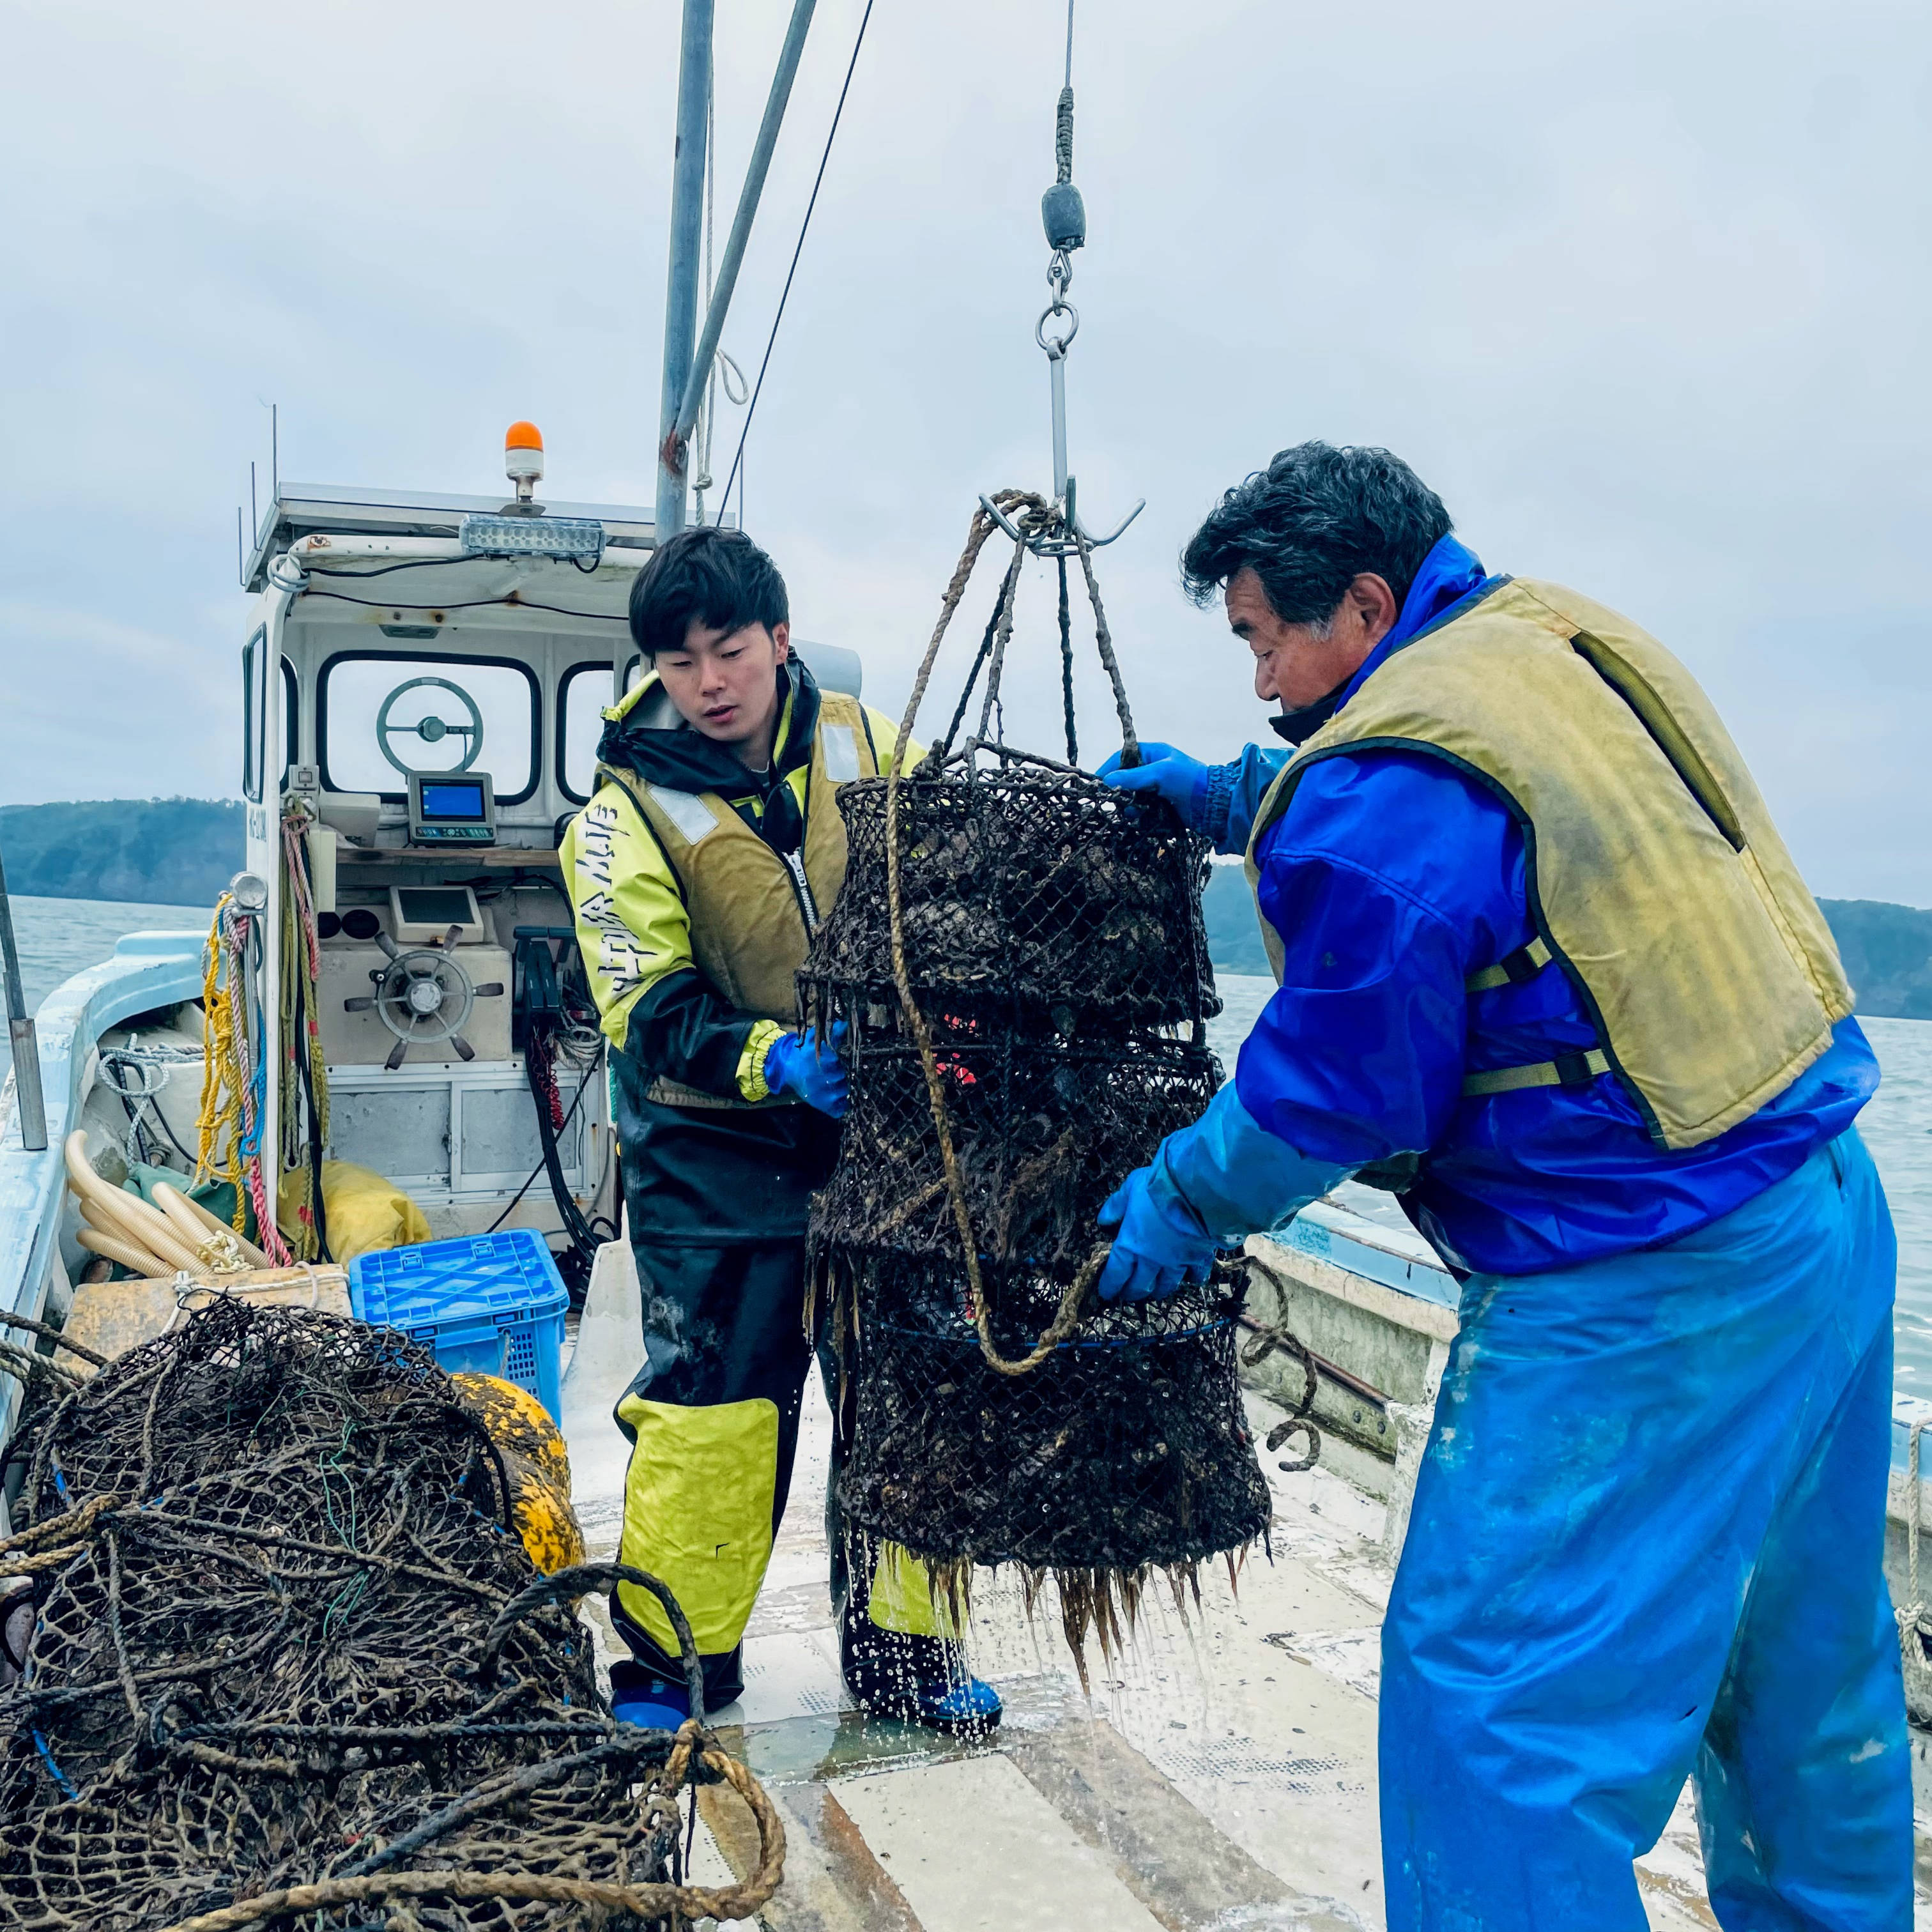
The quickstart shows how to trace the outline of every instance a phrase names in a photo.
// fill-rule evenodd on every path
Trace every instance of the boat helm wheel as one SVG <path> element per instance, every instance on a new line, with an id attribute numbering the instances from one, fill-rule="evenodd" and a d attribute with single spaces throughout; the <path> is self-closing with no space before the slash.
<path id="1" fill-rule="evenodd" d="M 392 743 L 392 738 L 416 736 L 424 744 L 435 745 L 449 736 L 467 740 L 464 756 L 457 764 L 443 769 L 458 772 L 471 769 L 483 746 L 484 728 L 479 707 L 468 692 L 448 679 L 425 675 L 405 681 L 392 690 L 383 700 L 376 719 L 376 734 L 382 754 L 394 769 L 406 775 L 422 769 L 418 760 L 400 757 Z M 434 713 L 410 723 L 391 723 L 391 712 L 398 700 L 412 689 L 432 686 L 452 692 L 468 712 L 468 723 L 450 723 Z"/>
<path id="2" fill-rule="evenodd" d="M 401 1066 L 410 1046 L 448 1044 L 464 1061 L 472 1060 L 476 1053 L 461 1033 L 477 998 L 502 997 L 506 990 L 501 982 L 477 985 L 452 954 L 461 928 L 453 926 L 440 945 L 401 950 L 385 934 L 378 934 L 376 942 L 390 957 L 387 967 L 370 974 L 376 989 L 371 995 L 344 1000 L 345 1011 L 374 1012 L 397 1041 L 384 1064 L 391 1071 Z"/>

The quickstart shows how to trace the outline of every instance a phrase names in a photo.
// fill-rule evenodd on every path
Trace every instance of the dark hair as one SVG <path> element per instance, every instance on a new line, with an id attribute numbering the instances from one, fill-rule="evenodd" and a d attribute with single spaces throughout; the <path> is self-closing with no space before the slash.
<path id="1" fill-rule="evenodd" d="M 1253 568 L 1276 614 L 1286 623 L 1320 624 L 1333 615 L 1354 577 L 1366 573 L 1383 577 L 1400 604 L 1428 554 L 1454 525 L 1442 502 L 1405 463 L 1382 448 L 1332 446 L 1312 440 L 1278 453 L 1267 467 L 1228 490 L 1183 550 L 1181 565 L 1185 587 L 1194 601 L 1204 604 L 1244 568 Z"/>
<path id="2" fill-rule="evenodd" d="M 770 556 L 742 531 L 708 524 L 686 527 L 659 546 L 633 583 L 628 610 L 631 632 L 642 656 L 650 660 L 662 650 L 682 648 L 692 622 L 730 634 L 748 625 L 759 624 L 770 630 L 788 620 L 788 598 L 784 580 Z"/>

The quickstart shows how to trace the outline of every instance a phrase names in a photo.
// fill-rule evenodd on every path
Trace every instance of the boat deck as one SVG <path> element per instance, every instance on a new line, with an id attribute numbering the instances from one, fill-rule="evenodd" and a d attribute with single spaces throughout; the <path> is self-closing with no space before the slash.
<path id="1" fill-rule="evenodd" d="M 746 1693 L 719 1716 L 721 1734 L 764 1781 L 781 1809 L 789 1845 L 784 1885 L 758 1922 L 784 1932 L 1246 1932 L 1246 1928 L 1358 1932 L 1384 1924 L 1376 1810 L 1376 1737 L 1380 1621 L 1391 1576 L 1381 1546 L 1384 1509 L 1328 1468 L 1270 1477 L 1274 1501 L 1274 1559 L 1251 1558 L 1232 1588 L 1226 1573 L 1203 1579 L 1203 1604 L 1184 1621 L 1170 1603 L 1151 1604 L 1126 1656 L 1090 1659 L 1090 1697 L 1048 1618 L 1030 1625 L 1010 1585 L 976 1592 L 972 1629 L 976 1666 L 1005 1698 L 1006 1721 L 988 1743 L 951 1744 L 914 1727 L 862 1718 L 842 1689 L 829 1599 L 820 1504 L 831 1424 L 815 1383 L 808 1392 L 797 1470 L 766 1588 L 748 1633 Z M 579 1376 L 566 1404 L 579 1510 L 594 1556 L 615 1551 L 622 1448 L 602 1395 Z M 1712 1928 L 1688 1793 L 1636 1876 L 1652 1927 Z M 705 1794 L 710 1841 L 698 1846 L 700 1879 L 745 1870 L 751 1824 L 737 1799 L 714 1788 Z M 1932 1928 L 1932 1868 L 1921 1838 L 1919 1926 Z M 614 1640 L 599 1602 L 584 1610 L 607 1653 Z M 1281 1412 L 1251 1394 L 1253 1416 L 1262 1434 Z"/>

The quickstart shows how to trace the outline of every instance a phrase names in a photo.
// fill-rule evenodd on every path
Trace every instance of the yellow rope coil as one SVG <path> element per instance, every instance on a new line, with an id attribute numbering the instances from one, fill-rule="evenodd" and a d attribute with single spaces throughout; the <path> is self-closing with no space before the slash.
<path id="1" fill-rule="evenodd" d="M 204 1070 L 197 1128 L 196 1186 L 218 1178 L 231 1183 L 236 1197 L 231 1226 L 238 1235 L 245 1232 L 248 1201 L 242 1168 L 242 1094 L 248 1074 L 241 1063 L 236 1003 L 244 994 L 236 974 L 224 975 L 224 915 L 232 903 L 232 894 L 224 892 L 216 905 L 204 956 Z M 226 1162 L 216 1165 L 224 1135 L 226 1142 Z"/>

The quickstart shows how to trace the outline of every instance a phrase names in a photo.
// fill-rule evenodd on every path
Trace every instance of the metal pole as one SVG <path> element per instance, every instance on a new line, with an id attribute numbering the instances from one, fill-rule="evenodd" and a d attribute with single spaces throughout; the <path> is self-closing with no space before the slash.
<path id="1" fill-rule="evenodd" d="M 724 254 L 716 277 L 709 310 L 682 396 L 674 433 L 676 442 L 682 446 L 694 426 L 727 315 L 815 8 L 815 0 L 796 0 Z M 682 464 L 682 448 L 674 453 Z"/>
<path id="2" fill-rule="evenodd" d="M 669 246 L 655 539 L 661 544 L 685 526 L 687 489 L 681 464 L 675 469 L 667 459 L 692 364 L 701 244 L 706 116 L 710 82 L 714 0 L 684 0 Z"/>
<path id="3" fill-rule="evenodd" d="M 30 1151 L 43 1150 L 48 1144 L 35 1024 L 27 1012 L 3 868 L 0 866 L 0 976 L 3 976 L 18 1112 L 25 1148 Z"/>
<path id="4" fill-rule="evenodd" d="M 1064 505 L 1069 490 L 1064 352 L 1048 350 L 1052 408 L 1052 453 L 1055 502 Z"/>

